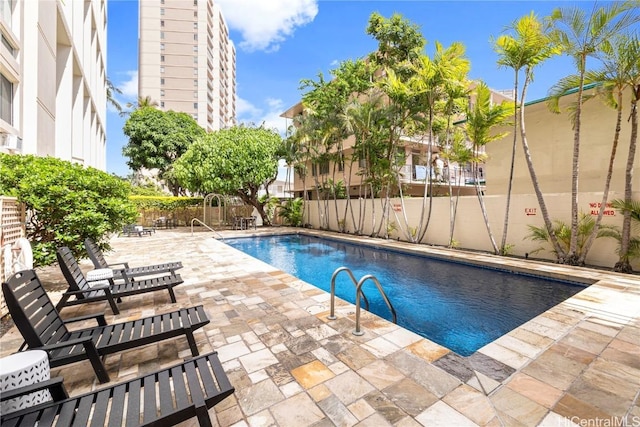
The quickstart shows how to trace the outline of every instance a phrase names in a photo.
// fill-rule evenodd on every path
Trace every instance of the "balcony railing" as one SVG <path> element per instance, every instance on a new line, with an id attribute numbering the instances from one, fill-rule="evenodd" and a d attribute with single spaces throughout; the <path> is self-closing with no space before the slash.
<path id="1" fill-rule="evenodd" d="M 468 169 L 455 166 L 450 168 L 445 166 L 442 170 L 437 170 L 428 166 L 420 165 L 406 165 L 401 168 L 400 174 L 401 176 L 401 182 L 407 184 L 416 184 L 429 182 L 426 180 L 430 173 L 433 183 L 443 183 L 447 184 L 451 181 L 451 185 L 458 186 L 463 186 L 467 185 L 471 186 L 475 184 L 475 178 L 472 172 Z M 481 177 L 480 184 L 484 186 L 484 178 Z"/>

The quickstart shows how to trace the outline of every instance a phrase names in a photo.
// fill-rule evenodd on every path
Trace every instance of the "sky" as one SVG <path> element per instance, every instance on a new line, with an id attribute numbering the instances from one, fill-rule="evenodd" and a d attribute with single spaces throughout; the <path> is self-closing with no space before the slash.
<path id="1" fill-rule="evenodd" d="M 214 0 L 221 8 L 230 31 L 230 37 L 236 48 L 237 122 L 263 124 L 284 134 L 289 123 L 279 115 L 301 100 L 300 81 L 304 79 L 318 80 L 320 72 L 326 77 L 343 61 L 360 59 L 376 49 L 376 40 L 365 32 L 372 12 L 377 12 L 388 19 L 396 12 L 412 23 L 418 25 L 427 42 L 426 53 L 432 55 L 436 40 L 445 46 L 462 41 L 471 64 L 470 78 L 484 80 L 492 89 L 510 89 L 513 85 L 513 70 L 497 67 L 497 56 L 490 40 L 499 36 L 513 21 L 533 11 L 541 18 L 550 14 L 556 6 L 592 8 L 594 3 L 585 1 L 469 1 L 397 0 L 393 1 L 357 0 Z M 137 100 L 137 70 L 138 0 L 108 0 L 107 43 L 107 74 L 112 83 L 124 93 L 116 97 L 122 105 Z M 124 177 L 131 173 L 121 152 L 129 139 L 121 132 L 125 121 L 109 106 L 107 116 L 107 171 Z M 527 100 L 542 99 L 557 80 L 575 71 L 568 57 L 557 57 L 542 64 L 535 72 L 535 78 L 528 92 Z"/>

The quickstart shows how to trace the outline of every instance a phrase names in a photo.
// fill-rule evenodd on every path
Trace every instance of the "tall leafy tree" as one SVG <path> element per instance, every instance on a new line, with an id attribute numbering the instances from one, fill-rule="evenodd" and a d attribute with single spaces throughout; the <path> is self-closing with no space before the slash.
<path id="1" fill-rule="evenodd" d="M 592 57 L 603 45 L 607 45 L 614 36 L 621 33 L 631 25 L 637 22 L 639 18 L 636 6 L 636 1 L 622 3 L 614 2 L 600 7 L 595 3 L 590 13 L 579 7 L 558 8 L 554 10 L 549 18 L 549 22 L 552 28 L 551 34 L 563 51 L 574 59 L 579 77 L 576 110 L 572 117 L 574 130 L 572 165 L 571 230 L 571 240 L 568 253 L 563 262 L 574 265 L 579 264 L 580 258 L 577 253 L 578 233 L 578 188 L 581 124 L 581 118 L 585 77 L 587 70 L 587 58 Z M 558 99 L 561 94 L 556 87 L 551 90 L 552 97 L 551 108 L 557 111 Z"/>
<path id="2" fill-rule="evenodd" d="M 125 135 L 129 136 L 129 141 L 123 148 L 123 155 L 129 158 L 127 164 L 134 172 L 143 169 L 158 169 L 159 177 L 165 180 L 174 195 L 180 195 L 184 191 L 173 176 L 172 165 L 189 147 L 196 139 L 205 135 L 206 131 L 198 125 L 192 117 L 186 113 L 170 111 L 164 112 L 152 107 L 142 107 L 133 111 L 125 123 L 123 130 Z"/>
<path id="3" fill-rule="evenodd" d="M 279 159 L 281 155 L 283 142 L 279 134 L 263 127 L 238 126 L 209 133 L 192 144 L 186 152 L 174 164 L 175 176 L 181 184 L 193 192 L 204 193 L 216 193 L 240 197 L 247 204 L 256 208 L 266 226 L 272 224 L 264 208 L 269 198 L 259 198 L 258 192 L 261 187 L 267 188 L 277 177 Z"/>
<path id="4" fill-rule="evenodd" d="M 489 237 L 495 254 L 499 254 L 499 250 L 490 227 L 488 215 L 484 201 L 483 195 L 479 185 L 480 179 L 478 172 L 478 160 L 486 145 L 491 142 L 505 137 L 508 133 L 498 133 L 494 131 L 497 127 L 506 125 L 508 121 L 512 118 L 514 112 L 512 103 L 505 102 L 495 105 L 492 104 L 491 95 L 491 91 L 485 83 L 481 82 L 476 86 L 475 93 L 475 102 L 472 109 L 468 113 L 467 120 L 465 124 L 467 135 L 473 145 L 475 165 L 474 169 L 475 175 L 476 191 Z"/>
<path id="5" fill-rule="evenodd" d="M 456 42 L 446 48 L 436 40 L 433 59 L 426 55 L 421 55 L 417 61 L 414 69 L 415 73 L 409 81 L 409 85 L 421 108 L 427 115 L 426 128 L 428 140 L 428 149 L 427 158 L 431 161 L 433 150 L 436 143 L 434 128 L 435 117 L 438 109 L 442 110 L 441 104 L 447 104 L 449 96 L 463 96 L 468 83 L 467 76 L 470 69 L 470 62 L 465 56 L 465 49 L 463 44 Z M 423 200 L 423 214 L 425 209 L 425 202 L 428 190 L 429 207 L 425 225 L 422 222 L 425 215 L 421 216 L 417 241 L 421 241 L 426 234 L 431 216 L 433 195 L 432 174 L 428 173 L 428 183 L 425 187 L 425 196 Z"/>
<path id="6" fill-rule="evenodd" d="M 613 268 L 617 271 L 626 272 L 631 272 L 632 268 L 630 264 L 628 254 L 632 251 L 631 224 L 633 218 L 637 219 L 638 209 L 638 204 L 632 200 L 633 190 L 633 170 L 635 162 L 638 134 L 638 114 L 637 110 L 640 99 L 640 42 L 635 35 L 626 42 L 626 52 L 631 61 L 631 65 L 628 75 L 628 84 L 631 90 L 631 112 L 630 116 L 631 126 L 631 131 L 628 155 L 625 170 L 625 183 L 624 198 L 623 223 L 621 235 L 620 259 Z M 635 249 L 638 250 L 637 243 Z"/>
<path id="7" fill-rule="evenodd" d="M 511 197 L 518 132 L 519 127 L 523 145 L 527 154 L 526 158 L 532 181 L 544 221 L 556 252 L 560 253 L 561 249 L 555 236 L 553 227 L 534 170 L 523 125 L 525 116 L 524 106 L 527 88 L 534 76 L 533 74 L 534 68 L 550 57 L 559 52 L 543 29 L 543 25 L 533 12 L 514 21 L 507 29 L 507 33 L 501 35 L 493 41 L 494 50 L 498 53 L 498 66 L 514 69 L 514 111 L 519 111 L 513 123 L 513 140 L 512 145 L 509 177 L 502 237 L 500 248 L 502 255 L 506 252 Z M 521 97 L 519 91 L 520 75 L 524 71 L 524 78 Z"/>

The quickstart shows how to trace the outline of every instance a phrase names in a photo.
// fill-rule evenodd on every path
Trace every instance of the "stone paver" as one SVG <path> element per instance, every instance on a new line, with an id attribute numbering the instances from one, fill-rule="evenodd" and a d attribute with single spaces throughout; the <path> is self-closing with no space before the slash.
<path id="1" fill-rule="evenodd" d="M 185 268 L 180 271 L 185 283 L 176 288 L 178 302 L 173 304 L 160 292 L 123 299 L 120 316 L 113 316 L 105 303 L 87 304 L 63 309 L 63 318 L 104 311 L 109 322 L 128 320 L 203 303 L 211 322 L 194 335 L 200 352 L 217 351 L 236 392 L 209 412 L 218 426 L 398 426 L 538 426 L 619 425 L 623 418 L 640 420 L 640 277 L 501 257 L 496 261 L 520 269 L 531 268 L 558 276 L 570 274 L 596 283 L 466 358 L 367 312 L 362 312 L 362 336 L 354 336 L 354 307 L 341 300 L 336 301 L 337 320 L 329 320 L 329 294 L 235 250 L 205 233 L 190 234 L 179 230 L 160 230 L 149 238 L 121 237 L 112 239 L 113 252 L 106 255 L 111 262 L 127 260 L 132 266 L 182 259 Z M 108 356 L 105 363 L 113 382 L 125 381 L 191 356 L 185 339 L 175 339 Z M 333 237 L 425 253 L 438 257 L 456 257 L 475 263 L 496 262 L 493 256 L 342 235 Z M 71 396 L 101 387 L 88 363 L 82 362 L 51 370 L 53 376 L 62 376 Z M 38 274 L 51 290 L 52 299 L 58 300 L 64 281 L 56 266 L 38 270 Z M 0 338 L 0 357 L 15 352 L 23 341 L 15 327 Z M 289 230 L 277 229 L 222 233 L 227 236 L 248 235 Z M 85 260 L 82 269 L 92 269 Z M 183 426 L 198 424 L 192 419 Z"/>

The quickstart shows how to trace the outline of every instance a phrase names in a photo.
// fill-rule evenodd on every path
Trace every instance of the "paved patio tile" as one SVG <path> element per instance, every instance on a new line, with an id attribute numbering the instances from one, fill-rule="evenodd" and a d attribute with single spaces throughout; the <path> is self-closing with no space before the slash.
<path id="1" fill-rule="evenodd" d="M 495 418 L 496 413 L 489 399 L 482 393 L 467 385 L 462 385 L 457 388 L 445 396 L 442 400 L 444 402 L 479 425 L 485 425 Z"/>
<path id="2" fill-rule="evenodd" d="M 374 387 L 353 371 L 348 371 L 325 382 L 325 384 L 330 391 L 334 394 L 346 405 L 353 403 L 356 400 L 374 390 Z"/>
<path id="3" fill-rule="evenodd" d="M 543 419 L 547 412 L 546 408 L 521 394 L 507 387 L 503 387 L 490 397 L 492 403 L 497 411 L 503 413 L 516 420 L 524 425 L 528 425 L 535 426 Z"/>
<path id="4" fill-rule="evenodd" d="M 305 393 L 300 393 L 273 406 L 270 410 L 277 423 L 282 426 L 310 426 L 317 422 L 326 416 Z"/>
<path id="5" fill-rule="evenodd" d="M 416 420 L 424 426 L 433 427 L 449 427 L 453 426 L 462 427 L 473 427 L 478 425 L 442 401 L 439 401 L 433 405 L 416 417 Z"/>
<path id="6" fill-rule="evenodd" d="M 547 408 L 552 408 L 563 394 L 563 392 L 547 384 L 521 372 L 515 375 L 510 380 L 506 386 L 539 404 Z"/>
<path id="7" fill-rule="evenodd" d="M 290 372 L 293 376 L 305 389 L 309 389 L 334 377 L 336 375 L 322 363 L 318 360 L 317 360 L 310 363 L 294 369 Z"/>
<path id="8" fill-rule="evenodd" d="M 107 322 L 118 322 L 203 303 L 211 323 L 195 332 L 198 348 L 202 353 L 217 350 L 236 393 L 210 410 L 214 425 L 224 427 L 275 426 L 393 426 L 397 427 L 479 425 L 490 427 L 574 426 L 607 419 L 620 425 L 623 415 L 640 420 L 637 392 L 640 388 L 640 277 L 501 257 L 497 259 L 502 265 L 530 266 L 559 275 L 569 272 L 601 281 L 514 330 L 468 357 L 460 357 L 451 351 L 372 314 L 362 311 L 362 336 L 353 336 L 355 307 L 340 299 L 336 301 L 337 320 L 327 320 L 329 294 L 210 238 L 208 234 L 191 235 L 164 229 L 145 241 L 145 252 L 140 253 L 137 239 L 115 238 L 111 243 L 118 252 L 109 254 L 110 262 L 128 260 L 133 266 L 182 259 L 184 284 L 176 288 L 177 303 L 171 303 L 165 294 L 140 295 L 123 300 L 120 316 L 111 316 L 105 303 L 66 307 L 62 317 L 79 316 L 97 310 L 106 311 Z M 120 382 L 191 357 L 186 339 L 179 338 L 107 356 L 105 364 L 113 382 Z M 101 387 L 86 361 L 51 370 L 53 376 L 62 375 L 71 396 Z M 379 244 L 484 262 L 495 259 L 488 255 L 383 241 Z M 23 341 L 14 327 L 0 339 L 0 357 L 15 351 Z M 38 271 L 52 283 L 64 283 L 56 266 Z M 181 427 L 198 425 L 196 419 L 183 423 Z M 51 293 L 55 302 L 61 297 L 59 292 Z M 87 261 L 81 261 L 82 268 L 91 268 Z"/>

